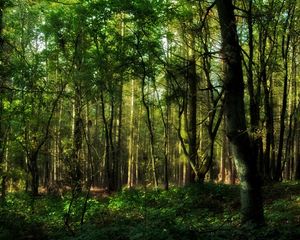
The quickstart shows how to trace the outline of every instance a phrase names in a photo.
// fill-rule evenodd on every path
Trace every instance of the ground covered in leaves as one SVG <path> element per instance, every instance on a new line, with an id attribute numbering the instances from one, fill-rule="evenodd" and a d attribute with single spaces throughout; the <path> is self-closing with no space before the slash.
<path id="1" fill-rule="evenodd" d="M 91 239 L 108 240 L 140 240 L 205 239 L 246 239 L 260 240 L 267 239 L 300 239 L 300 183 L 290 182 L 264 187 L 265 210 L 266 226 L 256 229 L 239 225 L 239 191 L 238 186 L 211 184 L 196 185 L 182 188 L 173 188 L 169 191 L 157 190 L 134 189 L 124 190 L 106 197 L 88 198 L 86 208 L 84 207 L 86 198 L 84 194 L 76 196 L 73 200 L 71 193 L 58 197 L 46 195 L 33 199 L 26 193 L 9 193 L 6 202 L 0 208 L 0 239 L 81 239 L 87 240 Z"/>

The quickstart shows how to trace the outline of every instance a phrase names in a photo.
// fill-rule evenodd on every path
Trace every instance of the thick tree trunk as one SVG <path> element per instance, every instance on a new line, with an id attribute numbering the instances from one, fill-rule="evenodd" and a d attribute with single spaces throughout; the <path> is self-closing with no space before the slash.
<path id="1" fill-rule="evenodd" d="M 28 158 L 28 165 L 31 176 L 31 191 L 33 196 L 38 196 L 39 178 L 39 174 L 37 162 L 38 158 L 38 153 L 37 151 L 33 151 L 29 153 Z"/>
<path id="2" fill-rule="evenodd" d="M 259 225 L 264 222 L 263 209 L 261 191 L 261 184 L 257 169 L 257 159 L 253 155 L 252 147 L 253 145 L 248 134 L 246 124 L 244 104 L 244 92 L 243 75 L 241 61 L 241 54 L 235 22 L 234 7 L 231 0 L 217 0 L 217 7 L 219 16 L 223 47 L 223 53 L 225 68 L 224 78 L 225 98 L 225 116 L 227 120 L 227 127 L 226 132 L 232 147 L 240 178 L 241 184 L 241 203 L 242 223 L 249 223 Z"/>

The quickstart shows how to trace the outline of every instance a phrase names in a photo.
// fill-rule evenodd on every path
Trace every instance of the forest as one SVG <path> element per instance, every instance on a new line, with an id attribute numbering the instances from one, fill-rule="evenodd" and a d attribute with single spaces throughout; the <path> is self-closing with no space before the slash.
<path id="1" fill-rule="evenodd" d="M 0 239 L 107 239 L 111 240 L 232 239 L 300 239 L 300 93 L 298 89 L 300 82 L 300 1 L 294 0 L 0 0 Z"/>

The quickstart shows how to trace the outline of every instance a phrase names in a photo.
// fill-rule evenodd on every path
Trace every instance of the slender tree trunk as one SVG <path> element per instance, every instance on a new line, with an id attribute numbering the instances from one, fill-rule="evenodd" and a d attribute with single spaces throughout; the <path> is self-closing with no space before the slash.
<path id="1" fill-rule="evenodd" d="M 266 71 L 265 67 L 264 67 L 262 75 L 263 80 L 264 96 L 264 106 L 266 122 L 266 132 L 264 162 L 265 168 L 264 173 L 265 171 L 265 177 L 270 180 L 272 178 L 272 174 L 274 167 L 274 160 L 275 162 L 274 155 L 274 123 L 272 103 L 272 94 L 271 90 L 272 84 L 270 83 L 270 87 L 268 87 L 267 80 Z M 269 81 L 272 82 L 272 79 Z"/>
<path id="2" fill-rule="evenodd" d="M 83 137 L 83 130 L 82 109 L 82 103 L 80 91 L 79 86 L 75 86 L 75 94 L 73 114 L 73 133 L 72 131 L 73 137 L 73 143 L 71 161 L 72 166 L 71 167 L 72 171 L 71 175 L 74 182 L 75 186 L 77 186 L 78 191 L 81 191 L 82 185 L 83 170 L 81 165 L 81 156 Z"/>
<path id="3" fill-rule="evenodd" d="M 167 190 L 169 189 L 169 167 L 170 149 L 170 129 L 169 122 L 170 108 L 169 104 L 167 104 L 166 115 L 166 120 L 164 128 L 164 138 L 165 136 L 164 145 L 164 189 Z M 167 91 L 167 97 L 168 95 L 168 89 Z M 168 87 L 168 82 L 167 84 L 167 89 Z"/>
<path id="4" fill-rule="evenodd" d="M 140 157 L 139 156 L 140 152 L 140 148 L 141 130 L 140 132 L 141 119 L 142 107 L 141 105 L 138 109 L 138 113 L 136 117 L 137 117 L 137 123 L 136 134 L 134 138 L 135 143 L 135 177 L 134 181 L 137 186 L 140 182 L 140 160 L 139 162 Z"/>
<path id="5" fill-rule="evenodd" d="M 187 123 L 188 114 L 186 101 L 183 101 L 183 105 L 181 110 L 179 111 L 178 122 L 179 123 L 178 130 L 178 136 L 180 140 L 180 147 L 181 145 L 180 152 L 180 157 L 181 171 L 182 185 L 185 185 L 190 183 L 190 176 L 191 176 L 190 172 L 192 167 L 194 168 L 196 167 L 192 164 L 194 163 L 190 161 L 190 152 L 189 135 Z"/>
<path id="6" fill-rule="evenodd" d="M 88 185 L 93 186 L 95 186 L 95 167 L 94 158 L 92 154 L 92 140 L 91 136 L 92 122 L 89 117 L 90 113 L 90 104 L 91 103 L 87 102 L 86 109 L 86 114 L 85 119 L 86 117 L 85 123 L 86 121 L 85 136 L 86 145 L 87 159 L 86 163 L 87 173 L 87 181 Z"/>
<path id="7" fill-rule="evenodd" d="M 298 91 L 297 87 L 298 87 L 297 75 L 298 67 L 297 63 L 296 58 L 298 47 L 299 46 L 295 44 L 294 46 L 293 44 L 292 55 L 292 74 L 293 82 L 292 87 L 293 87 L 292 91 L 293 99 L 293 110 L 294 108 L 293 125 L 293 150 L 291 154 L 293 155 L 291 166 L 291 180 L 295 176 L 296 168 L 297 151 L 299 151 L 299 149 L 297 149 L 298 140 L 299 136 L 298 137 L 299 119 L 299 114 Z"/>
<path id="8" fill-rule="evenodd" d="M 115 179 L 115 165 L 116 167 L 115 161 L 116 163 L 115 154 L 115 144 L 113 134 L 114 136 L 114 129 L 115 109 L 115 101 L 114 96 L 111 96 L 110 103 L 110 118 L 108 122 L 108 126 L 109 132 L 108 136 L 109 144 L 108 143 L 109 149 L 109 156 L 110 162 L 109 164 L 110 168 L 111 176 L 109 180 L 109 186 L 108 184 L 109 191 L 114 191 L 116 190 Z"/>
<path id="9" fill-rule="evenodd" d="M 226 166 L 227 154 L 228 156 L 227 151 L 228 153 L 227 146 L 227 139 L 225 131 L 222 131 L 222 146 L 221 163 L 221 182 L 224 183 L 226 182 Z M 224 129 L 226 129 L 225 122 L 225 120 L 223 121 L 224 125 Z"/>
<path id="10" fill-rule="evenodd" d="M 229 178 L 229 182 L 231 185 L 235 185 L 236 183 L 237 176 L 236 169 L 236 165 L 235 163 L 231 145 L 230 145 L 228 137 L 226 137 L 227 141 L 226 143 L 227 145 L 227 154 L 228 162 Z"/>
<path id="11" fill-rule="evenodd" d="M 116 187 L 114 183 L 114 173 L 115 175 L 114 168 L 114 148 L 113 143 L 114 145 L 112 133 L 113 135 L 113 129 L 114 109 L 114 101 L 112 98 L 110 101 L 110 119 L 107 119 L 104 99 L 103 92 L 101 92 L 102 115 L 103 125 L 104 123 L 105 135 L 105 164 L 104 162 L 105 168 L 105 184 L 109 191 L 115 191 Z"/>
<path id="12" fill-rule="evenodd" d="M 283 168 L 285 168 L 285 179 L 287 180 L 291 180 L 291 167 L 293 160 L 293 150 L 294 134 L 295 132 L 293 128 L 294 127 L 293 122 L 294 124 L 294 113 L 290 113 L 289 122 L 288 132 L 286 142 L 285 154 Z"/>
<path id="13" fill-rule="evenodd" d="M 287 142 L 289 155 L 289 163 L 287 167 L 288 173 L 288 179 L 292 181 L 294 170 L 295 154 L 295 141 L 298 122 L 298 111 L 297 80 L 297 66 L 296 59 L 297 43 L 293 43 L 292 52 L 291 74 L 292 81 L 291 85 L 291 89 L 290 92 L 291 92 L 293 97 L 292 97 L 290 105 L 291 111 L 290 119 L 289 134 L 291 136 Z"/>
<path id="14" fill-rule="evenodd" d="M 92 133 L 91 132 L 92 144 L 91 143 L 92 150 L 92 154 L 93 162 L 95 186 L 100 187 L 101 185 L 101 176 L 102 172 L 100 156 L 99 152 L 98 152 L 101 148 L 100 140 L 101 138 L 100 134 L 99 119 L 100 118 L 99 113 L 100 104 L 96 103 L 95 110 L 95 118 L 93 122 L 94 127 Z M 98 146 L 97 148 L 95 147 Z"/>
<path id="15" fill-rule="evenodd" d="M 154 186 L 156 189 L 158 185 L 157 177 L 156 168 L 156 163 L 154 153 L 155 152 L 154 145 L 154 138 L 153 123 L 151 119 L 150 112 L 150 108 L 147 102 L 145 94 L 145 78 L 144 76 L 142 83 L 142 101 L 146 111 L 147 126 L 149 131 L 150 137 L 150 151 L 149 155 L 150 155 L 151 168 Z"/>
<path id="16" fill-rule="evenodd" d="M 115 156 L 115 174 L 114 179 L 115 179 L 114 183 L 116 190 L 120 188 L 121 186 L 121 180 L 120 182 L 121 176 L 121 164 L 123 160 L 122 153 L 122 137 L 123 117 L 123 78 L 121 77 L 119 88 L 118 116 L 117 133 L 117 138 Z"/>
<path id="17" fill-rule="evenodd" d="M 215 176 L 216 172 L 213 168 L 214 162 L 214 155 L 215 141 L 219 127 L 222 121 L 223 115 L 223 105 L 220 109 L 218 114 L 218 104 L 222 98 L 223 92 L 222 90 L 216 97 L 216 92 L 213 85 L 211 81 L 211 61 L 209 56 L 204 56 L 203 61 L 203 69 L 208 91 L 207 94 L 207 101 L 211 109 L 208 115 L 208 119 L 207 130 L 209 138 L 209 148 L 207 156 L 205 161 L 201 163 L 201 167 L 199 170 L 199 181 L 204 181 L 206 175 L 209 170 L 210 172 L 210 178 L 212 181 Z M 202 38 L 204 51 L 205 53 L 209 52 L 209 26 L 206 24 L 204 29 L 205 33 L 203 33 L 204 37 Z M 223 164 L 223 170 L 223 174 L 222 178 L 224 181 L 225 173 L 225 167 Z"/>
<path id="18" fill-rule="evenodd" d="M 134 81 L 132 78 L 131 83 L 131 93 L 130 118 L 130 128 L 129 141 L 128 152 L 128 171 L 127 175 L 128 179 L 127 180 L 127 184 L 128 188 L 132 187 L 133 185 L 133 173 L 134 155 L 135 155 L 134 150 Z"/>
<path id="19" fill-rule="evenodd" d="M 155 90 L 157 97 L 158 104 L 160 113 L 164 128 L 164 189 L 167 190 L 169 189 L 169 178 L 168 174 L 169 156 L 169 106 L 167 105 L 166 113 L 164 114 L 163 108 L 161 102 L 159 94 L 157 90 L 156 84 L 154 84 Z M 167 96 L 168 94 L 168 89 L 167 91 Z"/>
<path id="20" fill-rule="evenodd" d="M 51 146 L 51 142 L 49 141 L 47 141 L 46 145 L 46 149 L 47 155 L 45 157 L 44 174 L 44 183 L 43 183 L 45 188 L 47 188 L 49 185 L 51 181 L 51 174 L 52 168 L 51 170 L 52 165 L 52 161 Z"/>
<path id="21" fill-rule="evenodd" d="M 225 68 L 224 77 L 225 99 L 225 114 L 227 121 L 227 135 L 232 146 L 239 173 L 241 184 L 241 205 L 242 223 L 249 223 L 259 225 L 264 222 L 262 198 L 261 193 L 261 184 L 257 169 L 257 159 L 253 155 L 252 146 L 253 146 L 247 131 L 244 106 L 244 91 L 243 74 L 241 60 L 241 52 L 238 40 L 238 36 L 236 28 L 234 12 L 234 7 L 231 0 L 216 0 L 219 17 L 221 30 L 223 49 L 223 53 Z"/>
<path id="22" fill-rule="evenodd" d="M 188 62 L 188 74 L 187 78 L 189 86 L 188 107 L 189 113 L 188 120 L 189 118 L 188 125 L 188 135 L 189 153 L 188 151 L 189 157 L 189 163 L 191 166 L 189 166 L 190 171 L 189 169 L 190 174 L 189 179 L 192 184 L 194 182 L 200 179 L 196 179 L 196 173 L 192 166 L 195 166 L 196 170 L 197 168 L 198 155 L 197 150 L 198 150 L 197 143 L 197 84 L 196 67 L 196 63 L 195 56 L 192 49 L 192 54 L 191 58 Z M 192 46 L 194 45 L 193 43 Z"/>
<path id="23" fill-rule="evenodd" d="M 279 181 L 282 180 L 282 165 L 283 145 L 284 141 L 285 125 L 285 120 L 287 103 L 288 93 L 287 91 L 288 87 L 288 74 L 287 63 L 286 61 L 285 67 L 286 73 L 285 71 L 284 84 L 284 88 L 283 92 L 282 105 L 280 117 L 280 126 L 279 141 L 277 157 L 276 163 L 276 167 L 275 171 L 274 178 L 275 181 Z"/>
<path id="24" fill-rule="evenodd" d="M 289 68 L 289 62 L 288 60 L 289 52 L 291 37 L 291 32 L 292 22 L 294 18 L 294 14 L 295 6 L 290 6 L 288 10 L 288 12 L 286 20 L 284 26 L 284 30 L 282 38 L 282 46 L 281 44 L 284 72 L 284 83 L 282 99 L 282 105 L 280 117 L 280 126 L 279 141 L 277 157 L 276 162 L 276 167 L 274 181 L 278 181 L 282 180 L 282 163 L 283 149 L 285 130 L 285 119 L 287 110 L 288 94 L 288 90 Z"/>

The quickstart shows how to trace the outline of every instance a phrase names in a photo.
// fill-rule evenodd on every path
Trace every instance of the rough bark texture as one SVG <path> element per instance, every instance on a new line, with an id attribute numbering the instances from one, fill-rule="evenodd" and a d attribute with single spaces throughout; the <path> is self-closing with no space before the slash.
<path id="1" fill-rule="evenodd" d="M 253 146 L 247 131 L 244 106 L 244 92 L 243 75 L 241 61 L 241 55 L 236 28 L 234 12 L 234 8 L 231 0 L 217 0 L 217 7 L 219 16 L 221 31 L 223 46 L 224 68 L 225 108 L 225 115 L 227 122 L 227 127 L 226 132 L 232 147 L 236 162 L 241 183 L 241 203 L 242 223 L 249 223 L 259 225 L 264 222 L 262 201 L 261 192 L 260 179 L 258 175 L 256 163 L 257 163 L 257 159 L 253 156 L 252 146 Z"/>

